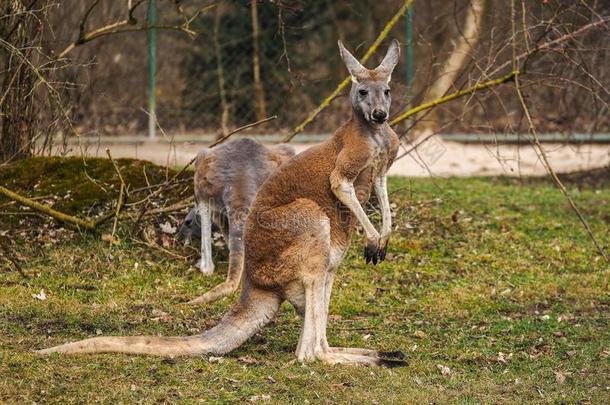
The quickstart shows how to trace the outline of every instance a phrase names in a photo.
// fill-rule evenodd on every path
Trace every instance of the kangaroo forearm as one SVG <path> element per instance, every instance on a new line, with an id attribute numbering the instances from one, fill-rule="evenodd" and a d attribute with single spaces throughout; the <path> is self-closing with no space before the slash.
<path id="1" fill-rule="evenodd" d="M 334 184 L 332 188 L 334 194 L 355 216 L 364 229 L 367 238 L 371 239 L 379 236 L 379 234 L 372 224 L 358 200 L 352 183 L 348 181 L 344 180 Z"/>
<path id="2" fill-rule="evenodd" d="M 389 200 L 387 190 L 387 177 L 385 175 L 378 177 L 375 181 L 374 186 L 374 190 L 379 203 L 380 208 L 382 216 L 382 221 L 381 234 L 385 236 L 391 232 L 392 225 L 392 221 Z"/>

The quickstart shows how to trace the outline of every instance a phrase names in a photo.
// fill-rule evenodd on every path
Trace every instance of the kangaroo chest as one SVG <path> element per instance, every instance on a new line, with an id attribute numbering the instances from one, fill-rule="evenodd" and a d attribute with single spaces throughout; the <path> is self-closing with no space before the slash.
<path id="1" fill-rule="evenodd" d="M 373 139 L 369 142 L 370 156 L 361 172 L 354 182 L 354 186 L 358 199 L 362 203 L 368 201 L 376 178 L 385 174 L 388 168 L 389 156 L 388 142 L 385 142 L 384 138 L 378 137 L 382 139 Z"/>
<path id="2" fill-rule="evenodd" d="M 375 176 L 383 175 L 387 171 L 390 153 L 390 150 L 392 146 L 391 138 L 393 133 L 389 130 L 383 129 L 376 133 L 368 140 L 371 151 L 371 157 L 369 165 L 373 171 Z"/>

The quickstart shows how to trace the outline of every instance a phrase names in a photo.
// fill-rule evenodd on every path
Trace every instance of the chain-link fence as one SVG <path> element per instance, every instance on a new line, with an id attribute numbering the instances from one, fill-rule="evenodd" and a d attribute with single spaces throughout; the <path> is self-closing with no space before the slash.
<path id="1" fill-rule="evenodd" d="M 256 130 L 265 133 L 290 131 L 335 88 L 347 74 L 338 54 L 337 39 L 343 40 L 356 56 L 361 56 L 404 2 L 399 0 L 376 2 L 365 0 L 303 2 L 298 0 L 253 1 L 225 0 L 203 13 L 189 26 L 196 35 L 191 37 L 175 30 L 158 30 L 157 114 L 159 123 L 167 132 L 221 134 L 266 116 L 277 115 L 279 119 Z M 69 55 L 72 65 L 55 73 L 71 87 L 65 89 L 68 109 L 81 134 L 144 134 L 148 118 L 146 111 L 146 31 L 136 31 L 102 38 L 78 47 Z M 549 51 L 527 63 L 528 75 L 523 78 L 538 116 L 546 118 L 537 123 L 541 131 L 602 133 L 610 128 L 606 88 L 610 75 L 608 36 L 602 34 L 604 24 Z M 414 2 L 414 87 L 412 92 L 415 104 L 422 101 L 439 68 L 453 50 L 456 38 L 461 36 L 470 0 L 431 0 L 426 2 Z M 524 130 L 521 119 L 510 112 L 519 108 L 509 86 L 469 97 L 466 103 L 455 102 L 438 108 L 436 116 L 444 133 L 492 133 Z M 481 36 L 452 88 L 458 89 L 489 78 L 496 67 L 510 58 L 511 47 L 510 2 L 488 2 Z M 525 3 L 526 33 L 532 45 L 550 42 L 566 34 L 566 26 L 574 33 L 599 18 L 584 5 L 551 5 Z M 57 0 L 57 7 L 50 9 L 49 20 L 53 35 L 46 35 L 43 42 L 50 54 L 72 42 L 88 4 L 75 0 Z M 308 134 L 333 132 L 350 114 L 348 103 L 339 97 L 307 129 Z M 125 1 L 102 0 L 87 22 L 88 30 L 125 17 Z M 159 24 L 165 26 L 182 22 L 183 16 L 175 13 L 176 3 L 188 11 L 199 8 L 207 2 L 191 1 L 158 1 Z M 403 110 L 409 102 L 405 88 L 405 64 L 402 60 L 392 78 L 394 114 Z M 405 19 L 401 18 L 387 37 L 405 42 Z M 143 6 L 133 15 L 139 22 L 146 21 L 146 10 Z M 366 64 L 373 67 L 386 49 L 383 44 L 379 52 Z M 593 11 L 604 14 L 604 6 Z"/>
<path id="2" fill-rule="evenodd" d="M 336 40 L 341 37 L 352 46 L 360 46 L 360 50 L 372 42 L 377 33 L 372 28 L 367 36 L 360 32 L 352 32 L 350 25 L 355 9 L 333 2 L 315 2 L 299 10 L 282 7 L 272 2 L 229 2 L 219 5 L 214 11 L 200 19 L 196 28 L 200 34 L 185 60 L 185 72 L 189 84 L 184 91 L 185 109 L 188 113 L 185 124 L 189 127 L 218 128 L 223 131 L 274 115 L 280 116 L 273 129 L 290 128 L 299 123 L 347 74 L 339 59 Z M 348 113 L 346 106 L 338 105 L 336 113 L 327 115 L 326 120 L 309 130 L 332 131 Z M 380 13 L 379 19 L 387 18 L 395 11 L 388 7 L 387 13 Z M 371 10 L 361 10 L 361 15 L 373 19 Z M 338 117 L 329 122 L 328 117 Z M 399 74 L 397 82 L 402 81 Z"/>

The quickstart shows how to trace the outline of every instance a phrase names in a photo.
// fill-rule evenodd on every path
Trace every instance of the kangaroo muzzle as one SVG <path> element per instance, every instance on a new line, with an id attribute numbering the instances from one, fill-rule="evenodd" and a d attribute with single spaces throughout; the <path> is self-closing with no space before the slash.
<path id="1" fill-rule="evenodd" d="M 388 115 L 384 110 L 378 109 L 374 109 L 371 115 L 374 122 L 380 124 L 384 123 L 387 119 Z"/>

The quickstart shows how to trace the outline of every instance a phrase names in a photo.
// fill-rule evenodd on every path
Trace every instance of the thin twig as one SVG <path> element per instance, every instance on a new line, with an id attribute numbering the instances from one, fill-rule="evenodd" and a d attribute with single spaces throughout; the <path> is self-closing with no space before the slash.
<path id="1" fill-rule="evenodd" d="M 610 259 L 592 231 L 588 223 L 573 199 L 563 184 L 550 164 L 546 153 L 541 144 L 536 130 L 532 120 L 531 115 L 520 88 L 520 84 L 518 74 L 515 78 L 515 88 L 529 127 L 529 132 L 532 137 L 532 142 L 547 171 L 561 192 L 568 201 L 572 209 L 575 213 L 585 229 L 589 237 L 594 244 L 598 251 L 607 263 L 610 264 Z"/>
<path id="2" fill-rule="evenodd" d="M 180 259 L 185 261 L 188 260 L 188 257 L 177 254 L 161 246 L 153 240 L 148 240 L 148 239 L 145 234 L 145 240 L 140 240 L 136 238 L 132 239 L 136 243 L 142 244 L 149 247 L 160 251 L 172 257 Z"/>
<path id="3" fill-rule="evenodd" d="M 5 238 L 1 237 L 0 238 L 0 249 L 2 249 L 3 256 L 5 256 L 13 265 L 17 271 L 23 278 L 27 279 L 29 278 L 27 275 L 21 267 L 18 261 L 10 254 L 10 250 L 9 249 L 5 244 L 3 240 Z"/>
<path id="4" fill-rule="evenodd" d="M 277 119 L 277 116 L 273 115 L 275 116 L 268 117 L 264 119 L 248 124 L 238 128 L 230 132 L 226 135 L 221 138 L 220 138 L 215 141 L 210 145 L 209 146 L 210 148 L 215 146 L 223 142 L 233 135 L 244 130 L 263 124 L 273 120 Z"/>
<path id="5" fill-rule="evenodd" d="M 277 5 L 278 9 L 278 30 L 282 40 L 283 50 L 283 56 L 285 57 L 286 61 L 288 77 L 289 85 L 289 91 L 293 86 L 292 73 L 291 64 L 288 51 L 287 46 L 285 31 L 285 22 L 283 18 L 283 12 L 282 14 L 283 7 L 282 2 L 283 1 L 279 0 Z"/>
<path id="6" fill-rule="evenodd" d="M 159 208 L 147 211 L 147 215 L 153 215 L 172 212 L 182 211 L 182 210 L 191 206 L 194 200 L 194 196 L 191 196 L 167 207 Z"/>
<path id="7" fill-rule="evenodd" d="M 122 210 L 124 203 L 124 195 L 126 192 L 126 185 L 118 165 L 112 157 L 109 149 L 107 147 L 106 151 L 107 155 L 111 162 L 119 178 L 120 182 L 120 189 L 116 207 L 114 217 L 113 225 L 111 234 L 110 247 L 112 247 L 117 228 L 121 210 Z"/>

